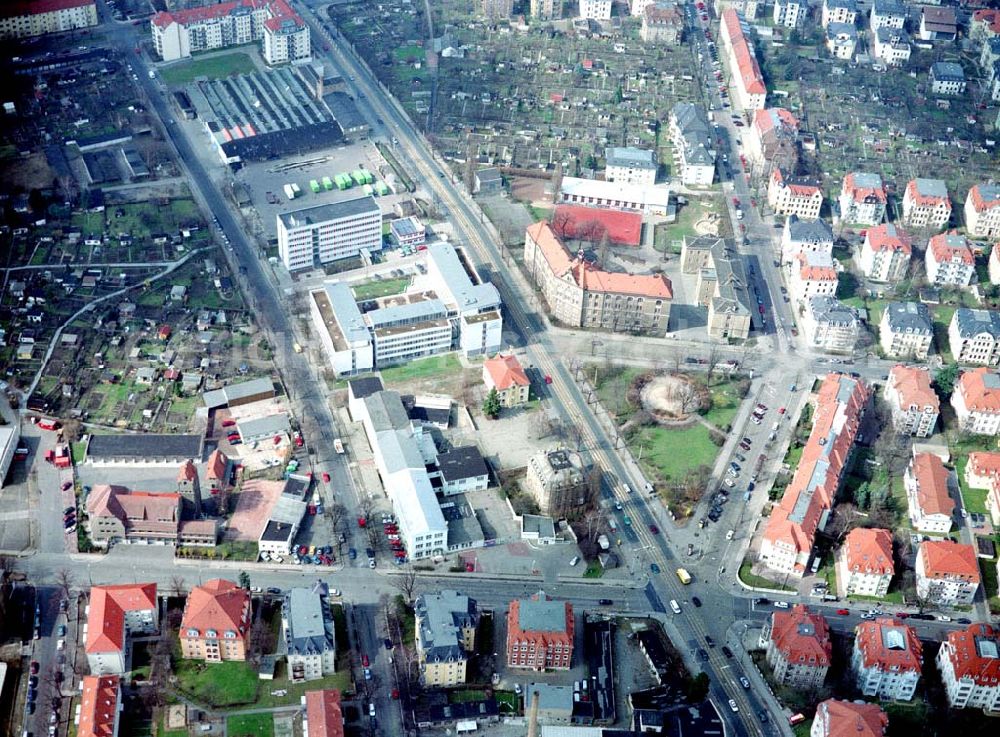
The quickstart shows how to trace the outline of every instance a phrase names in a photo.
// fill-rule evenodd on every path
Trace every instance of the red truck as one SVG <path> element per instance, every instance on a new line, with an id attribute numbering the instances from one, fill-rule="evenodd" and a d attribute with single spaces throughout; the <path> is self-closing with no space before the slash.
<path id="1" fill-rule="evenodd" d="M 52 431 L 57 430 L 61 427 L 60 423 L 56 420 L 43 418 L 40 418 L 37 423 L 37 425 L 40 429 Z"/>
<path id="2" fill-rule="evenodd" d="M 68 468 L 71 464 L 71 458 L 68 447 L 64 445 L 61 445 L 52 450 L 47 451 L 44 457 L 46 462 L 50 463 L 59 468 Z"/>

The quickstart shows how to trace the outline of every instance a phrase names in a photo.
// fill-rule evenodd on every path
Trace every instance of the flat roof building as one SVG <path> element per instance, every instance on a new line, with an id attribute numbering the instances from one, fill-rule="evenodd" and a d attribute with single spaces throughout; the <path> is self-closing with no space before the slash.
<path id="1" fill-rule="evenodd" d="M 200 460 L 202 455 L 202 435 L 168 434 L 141 434 L 99 435 L 95 434 L 90 436 L 87 448 L 86 463 L 93 466 L 117 466 L 124 465 L 147 466 L 179 466 L 191 459 Z"/>
<path id="2" fill-rule="evenodd" d="M 382 220 L 381 211 L 373 196 L 363 197 L 277 214 L 277 229 L 279 256 L 289 271 L 311 268 L 368 252 L 382 250 Z"/>

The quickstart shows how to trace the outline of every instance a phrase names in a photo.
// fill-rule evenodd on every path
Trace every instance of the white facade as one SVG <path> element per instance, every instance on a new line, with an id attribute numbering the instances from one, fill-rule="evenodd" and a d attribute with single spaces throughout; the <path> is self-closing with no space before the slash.
<path id="1" fill-rule="evenodd" d="M 825 29 L 830 23 L 841 23 L 853 25 L 856 21 L 857 15 L 857 10 L 854 0 L 825 0 L 822 7 L 821 24 Z"/>
<path id="2" fill-rule="evenodd" d="M 910 238 L 892 224 L 884 224 L 868 230 L 864 241 L 859 248 L 856 257 L 859 269 L 869 280 L 892 283 L 904 278 L 910 261 L 912 249 Z"/>
<path id="3" fill-rule="evenodd" d="M 597 20 L 608 20 L 611 16 L 611 8 L 612 4 L 611 0 L 579 0 L 579 17 Z"/>
<path id="4" fill-rule="evenodd" d="M 798 0 L 776 0 L 773 10 L 773 23 L 778 26 L 782 26 L 790 28 L 797 28 L 803 11 L 803 7 Z"/>
<path id="5" fill-rule="evenodd" d="M 971 283 L 975 274 L 975 265 L 974 256 L 965 238 L 952 233 L 938 235 L 931 239 L 927 249 L 925 258 L 927 281 L 939 286 L 949 286 L 964 287 Z"/>
<path id="6" fill-rule="evenodd" d="M 951 632 L 941 645 L 936 661 L 951 708 L 980 708 L 988 712 L 1000 712 L 1000 647 L 996 630 L 991 626 L 976 623 L 963 630 Z"/>
<path id="7" fill-rule="evenodd" d="M 609 148 L 607 154 L 607 162 L 605 176 L 606 181 L 619 183 L 651 186 L 655 183 L 658 168 L 653 151 L 646 150 L 630 147 L 622 148 Z"/>
<path id="8" fill-rule="evenodd" d="M 917 596 L 929 602 L 942 606 L 971 605 L 979 588 L 980 577 L 973 547 L 951 542 L 924 541 L 919 547 L 916 562 L 916 590 Z M 943 572 L 934 570 L 935 563 L 928 563 L 928 547 L 944 545 L 957 549 L 963 547 L 968 549 L 972 567 L 967 573 Z"/>
<path id="9" fill-rule="evenodd" d="M 910 59 L 911 52 L 910 40 L 907 33 L 901 29 L 891 28 L 881 28 L 874 32 L 874 55 L 888 66 L 900 66 Z"/>
<path id="10" fill-rule="evenodd" d="M 782 234 L 782 262 L 792 262 L 800 253 L 809 252 L 820 253 L 832 259 L 833 239 L 833 234 L 828 224 L 821 220 L 801 220 L 794 215 L 786 219 Z"/>
<path id="11" fill-rule="evenodd" d="M 928 437 L 933 434 L 939 415 L 939 402 L 930 385 L 930 378 L 925 369 L 896 366 L 891 370 L 885 388 L 885 397 L 892 410 L 894 427 L 898 432 L 920 437 Z M 923 376 L 915 377 L 915 372 L 921 372 Z"/>
<path id="12" fill-rule="evenodd" d="M 992 184 L 978 184 L 969 189 L 964 206 L 964 214 L 967 230 L 970 237 L 983 238 L 995 238 L 1000 237 L 1000 185 Z"/>
<path id="13" fill-rule="evenodd" d="M 283 213 L 276 215 L 279 256 L 289 271 L 300 270 L 358 255 L 365 251 L 379 251 L 382 245 L 382 218 L 380 209 L 373 196 L 367 196 L 351 200 Z"/>
<path id="14" fill-rule="evenodd" d="M 860 334 L 860 323 L 854 310 L 830 296 L 817 296 L 806 300 L 802 324 L 804 336 L 810 346 L 819 350 L 836 353 L 849 353 L 853 350 Z"/>
<path id="15" fill-rule="evenodd" d="M 945 181 L 934 179 L 918 179 L 910 180 L 905 190 L 902 203 L 903 207 L 903 222 L 911 227 L 940 229 L 947 226 L 951 213 L 951 205 Z"/>
<path id="16" fill-rule="evenodd" d="M 99 20 L 95 0 L 63 0 L 59 2 L 48 2 L 46 11 L 38 12 L 38 8 L 31 8 L 28 3 L 18 3 L 14 7 L 22 7 L 25 12 L 0 16 L 0 38 L 6 39 L 17 38 L 25 38 L 80 29 L 98 25 Z"/>
<path id="17" fill-rule="evenodd" d="M 664 185 L 657 186 L 624 184 L 572 177 L 564 177 L 560 188 L 559 203 L 583 205 L 622 211 L 638 211 L 648 215 L 666 215 L 669 207 L 670 188 Z"/>
<path id="18" fill-rule="evenodd" d="M 852 654 L 852 669 L 855 675 L 857 686 L 864 695 L 877 697 L 882 700 L 908 701 L 912 699 L 921 674 L 919 669 L 915 670 L 908 668 L 900 669 L 898 665 L 876 662 L 865 662 L 865 655 L 856 638 Z M 906 635 L 898 630 L 905 629 L 905 625 L 894 627 L 881 625 L 879 635 L 889 642 L 883 642 L 882 647 L 889 652 L 906 647 Z"/>
<path id="19" fill-rule="evenodd" d="M 863 225 L 877 225 L 885 219 L 887 201 L 884 186 L 880 175 L 866 172 L 852 172 L 845 176 L 839 197 L 840 215 L 841 222 Z"/>
<path id="20" fill-rule="evenodd" d="M 2 488 L 20 440 L 20 430 L 19 423 L 15 422 L 14 424 L 0 425 L 0 488 Z"/>

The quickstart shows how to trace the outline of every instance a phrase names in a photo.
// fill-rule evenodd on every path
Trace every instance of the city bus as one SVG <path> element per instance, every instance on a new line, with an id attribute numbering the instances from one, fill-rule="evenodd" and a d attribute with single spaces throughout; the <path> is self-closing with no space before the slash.
<path id="1" fill-rule="evenodd" d="M 691 583 L 692 578 L 689 573 L 683 568 L 679 568 L 676 570 L 676 574 L 681 583 L 686 585 Z"/>

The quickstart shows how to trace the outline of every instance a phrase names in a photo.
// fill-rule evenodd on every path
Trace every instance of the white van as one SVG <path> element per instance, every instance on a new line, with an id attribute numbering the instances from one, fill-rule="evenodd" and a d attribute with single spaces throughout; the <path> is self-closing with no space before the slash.
<path id="1" fill-rule="evenodd" d="M 579 556 L 574 556 L 570 561 L 570 566 L 575 566 L 578 564 L 579 560 Z"/>
<path id="2" fill-rule="evenodd" d="M 681 614 L 681 609 L 676 601 L 677 600 L 670 600 L 669 604 L 671 609 L 675 614 Z"/>
<path id="3" fill-rule="evenodd" d="M 784 601 L 774 601 L 774 608 L 785 609 L 789 609 L 790 607 L 789 603 Z"/>

